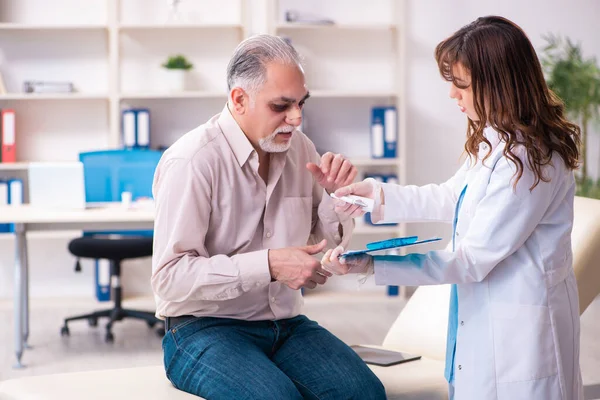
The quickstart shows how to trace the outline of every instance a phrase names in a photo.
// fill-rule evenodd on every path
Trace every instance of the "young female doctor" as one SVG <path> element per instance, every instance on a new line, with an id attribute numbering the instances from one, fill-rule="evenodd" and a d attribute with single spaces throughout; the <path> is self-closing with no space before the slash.
<path id="1" fill-rule="evenodd" d="M 337 196 L 352 194 L 375 199 L 374 222 L 409 222 L 444 221 L 454 224 L 453 239 L 446 250 L 402 256 L 365 256 L 337 259 L 344 249 L 340 247 L 327 251 L 322 260 L 323 267 L 335 273 L 372 272 L 378 285 L 402 285 L 453 284 L 450 310 L 446 372 L 451 396 L 456 400 L 578 400 L 583 398 L 579 362 L 579 342 L 580 330 L 577 287 L 572 266 L 571 235 L 575 184 L 573 171 L 578 165 L 579 128 L 565 119 L 563 105 L 547 88 L 535 50 L 522 30 L 507 19 L 493 16 L 479 18 L 436 46 L 435 55 L 442 77 L 451 84 L 450 95 L 469 119 L 465 149 L 469 157 L 456 174 L 445 183 L 419 187 L 380 184 L 370 179 L 339 189 Z M 364 214 L 358 207 L 338 201 L 336 207 L 355 217 Z"/>

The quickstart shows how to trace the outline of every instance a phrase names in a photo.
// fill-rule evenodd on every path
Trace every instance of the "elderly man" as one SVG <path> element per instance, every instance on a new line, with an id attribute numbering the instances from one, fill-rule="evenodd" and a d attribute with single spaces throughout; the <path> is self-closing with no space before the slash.
<path id="1" fill-rule="evenodd" d="M 152 285 L 157 302 L 157 316 L 166 319 L 167 332 L 163 341 L 166 375 L 177 388 L 210 399 L 385 399 L 384 387 L 359 357 L 339 339 L 301 313 L 302 298 L 299 288 L 312 288 L 325 283 L 329 274 L 313 256 L 326 248 L 348 243 L 353 229 L 352 219 L 339 216 L 345 207 L 329 197 L 329 193 L 353 182 L 357 169 L 341 156 L 328 153 L 320 158 L 312 142 L 299 130 L 302 109 L 309 96 L 299 58 L 294 48 L 280 38 L 260 34 L 246 40 L 237 47 L 227 69 L 229 92 L 227 103 L 222 112 L 181 138 L 165 152 L 157 168 L 153 187 L 156 207 Z"/>

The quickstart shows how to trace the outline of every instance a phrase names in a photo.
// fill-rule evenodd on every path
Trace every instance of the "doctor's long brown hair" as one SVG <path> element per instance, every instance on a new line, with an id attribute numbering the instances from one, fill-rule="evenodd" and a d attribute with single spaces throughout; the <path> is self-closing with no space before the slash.
<path id="1" fill-rule="evenodd" d="M 563 103 L 546 85 L 539 60 L 531 43 L 521 28 L 505 18 L 493 16 L 479 18 L 439 44 L 435 51 L 435 57 L 442 77 L 456 86 L 466 88 L 458 84 L 452 70 L 458 62 L 469 72 L 474 99 L 474 108 L 480 120 L 468 122 L 465 150 L 472 157 L 477 157 L 480 142 L 491 143 L 484 137 L 483 130 L 488 125 L 498 131 L 506 145 L 504 155 L 516 165 L 514 187 L 523 174 L 523 161 L 513 152 L 516 145 L 523 145 L 527 152 L 528 165 L 536 176 L 530 191 L 541 181 L 547 181 L 542 172 L 542 168 L 551 162 L 553 151 L 560 155 L 568 169 L 577 169 L 579 161 L 580 128 L 565 118 Z"/>

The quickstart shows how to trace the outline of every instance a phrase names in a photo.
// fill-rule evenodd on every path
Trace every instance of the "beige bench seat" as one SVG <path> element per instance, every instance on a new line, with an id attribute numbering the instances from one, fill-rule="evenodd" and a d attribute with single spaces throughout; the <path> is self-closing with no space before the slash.
<path id="1" fill-rule="evenodd" d="M 384 383 L 389 400 L 447 400 L 447 385 L 443 375 L 444 369 L 445 347 L 450 291 L 449 285 L 419 287 L 391 327 L 381 347 L 421 355 L 423 359 L 389 367 L 370 367 Z M 200 399 L 174 388 L 165 376 L 162 366 L 144 367 L 40 376 L 0 381 L 0 400 L 127 400 L 136 399 L 171 400 Z M 600 259 L 600 201 L 582 198 L 575 198 L 575 221 L 572 234 L 574 257 L 574 265 L 579 291 L 581 314 L 600 291 L 600 269 L 597 264 Z"/>

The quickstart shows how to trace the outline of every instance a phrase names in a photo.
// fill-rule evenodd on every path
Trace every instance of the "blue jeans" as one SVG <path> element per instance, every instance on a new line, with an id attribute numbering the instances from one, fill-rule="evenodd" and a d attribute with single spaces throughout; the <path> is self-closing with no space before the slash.
<path id="1" fill-rule="evenodd" d="M 204 397 L 209 400 L 218 399 L 236 400 L 249 399 L 274 400 L 297 399 L 356 399 L 365 400 L 386 398 L 383 386 L 379 380 L 353 350 L 336 337 L 313 321 L 303 315 L 294 318 L 275 321 L 244 321 L 231 319 L 207 317 L 192 319 L 170 328 L 163 340 L 164 362 L 167 376 L 174 386 L 183 391 Z"/>

